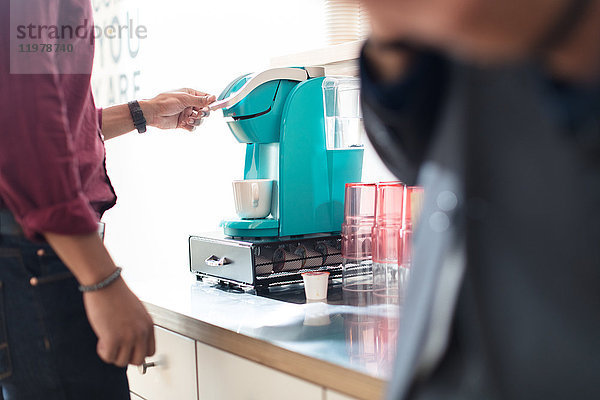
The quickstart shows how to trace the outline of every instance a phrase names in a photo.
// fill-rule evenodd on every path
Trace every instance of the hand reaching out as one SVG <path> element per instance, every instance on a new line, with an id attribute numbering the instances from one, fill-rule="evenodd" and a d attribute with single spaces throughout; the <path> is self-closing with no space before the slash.
<path id="1" fill-rule="evenodd" d="M 215 96 L 189 88 L 186 88 L 175 91 L 162 93 L 151 99 L 140 101 L 140 105 L 146 118 L 148 125 L 157 127 L 161 129 L 171 129 L 180 128 L 192 131 L 202 123 L 204 117 L 209 116 L 209 111 L 206 106 L 215 101 Z"/>

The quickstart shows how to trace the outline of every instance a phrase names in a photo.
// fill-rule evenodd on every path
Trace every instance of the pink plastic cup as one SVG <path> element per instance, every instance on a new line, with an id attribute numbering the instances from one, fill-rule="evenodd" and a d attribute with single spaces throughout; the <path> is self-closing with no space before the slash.
<path id="1" fill-rule="evenodd" d="M 347 183 L 345 187 L 344 220 L 344 224 L 351 225 L 357 225 L 374 218 L 375 212 L 375 199 L 377 186 L 373 183 Z"/>
<path id="2" fill-rule="evenodd" d="M 345 190 L 344 219 L 342 226 L 342 257 L 352 259 L 371 258 L 371 239 L 370 234 L 374 221 L 376 185 L 371 183 L 348 183 Z"/>
<path id="3" fill-rule="evenodd" d="M 399 286 L 398 277 L 400 245 L 400 235 L 402 227 L 403 205 L 405 190 L 405 185 L 401 182 L 384 182 L 377 185 L 376 205 L 375 224 L 372 231 L 373 275 L 375 295 L 385 293 L 385 297 L 396 296 Z"/>
<path id="4" fill-rule="evenodd" d="M 345 299 L 351 304 L 355 304 L 354 293 L 363 294 L 365 298 L 370 298 L 370 292 L 373 286 L 371 233 L 374 222 L 375 207 L 376 183 L 348 183 L 346 187 L 344 208 L 345 212 L 342 228 L 342 255 L 343 259 L 342 270 L 342 278 Z M 362 299 L 360 303 L 370 303 Z"/>
<path id="5" fill-rule="evenodd" d="M 403 205 L 405 186 L 402 182 L 385 182 L 377 185 L 375 222 L 372 233 L 373 258 L 374 262 L 393 263 L 398 261 L 398 248 L 399 232 L 402 227 Z"/>

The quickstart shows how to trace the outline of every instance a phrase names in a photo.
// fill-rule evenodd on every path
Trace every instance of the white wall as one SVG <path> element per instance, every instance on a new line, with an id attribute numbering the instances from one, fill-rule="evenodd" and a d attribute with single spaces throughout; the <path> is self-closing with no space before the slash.
<path id="1" fill-rule="evenodd" d="M 208 1 L 178 0 L 161 1 L 147 0 L 93 0 L 96 25 L 104 26 L 133 20 L 135 26 L 142 24 L 147 28 L 147 38 L 142 40 L 99 39 L 97 43 L 93 82 L 97 105 L 104 107 L 129 100 L 152 97 L 162 91 L 190 87 L 218 95 L 224 86 L 240 74 L 263 69 L 268 66 L 271 57 L 325 46 L 325 38 L 322 0 L 253 0 Z M 107 168 L 119 198 L 116 206 L 105 214 L 104 220 L 107 224 L 106 243 L 117 263 L 123 266 L 128 279 L 144 279 L 169 269 L 170 274 L 186 275 L 188 266 L 187 239 L 189 234 L 217 230 L 221 219 L 234 215 L 230 181 L 242 177 L 244 146 L 235 141 L 218 112 L 208 118 L 196 132 L 148 130 L 143 136 L 134 133 L 107 142 Z M 387 180 L 391 177 L 371 150 L 365 159 L 365 178 L 369 180 Z"/>

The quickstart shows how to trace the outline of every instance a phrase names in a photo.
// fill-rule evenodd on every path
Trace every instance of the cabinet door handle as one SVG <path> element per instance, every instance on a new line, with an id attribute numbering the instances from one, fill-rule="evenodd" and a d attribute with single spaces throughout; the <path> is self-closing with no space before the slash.
<path id="1" fill-rule="evenodd" d="M 143 364 L 138 366 L 138 369 L 139 373 L 143 375 L 147 373 L 147 371 L 149 368 L 157 366 L 158 365 L 154 362 L 144 362 Z"/>
<path id="2" fill-rule="evenodd" d="M 225 257 L 219 258 L 218 256 L 212 255 L 206 259 L 205 262 L 206 265 L 216 267 L 225 265 L 230 264 L 230 260 Z"/>

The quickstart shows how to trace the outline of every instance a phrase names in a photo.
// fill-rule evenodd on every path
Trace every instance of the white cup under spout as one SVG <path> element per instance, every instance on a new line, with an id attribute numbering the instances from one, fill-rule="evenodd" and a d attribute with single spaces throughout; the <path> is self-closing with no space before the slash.
<path id="1" fill-rule="evenodd" d="M 273 180 L 267 179 L 249 179 L 245 180 L 239 180 L 233 181 L 233 185 L 234 199 L 236 212 L 241 219 L 258 219 L 267 217 L 270 214 L 273 188 Z"/>

